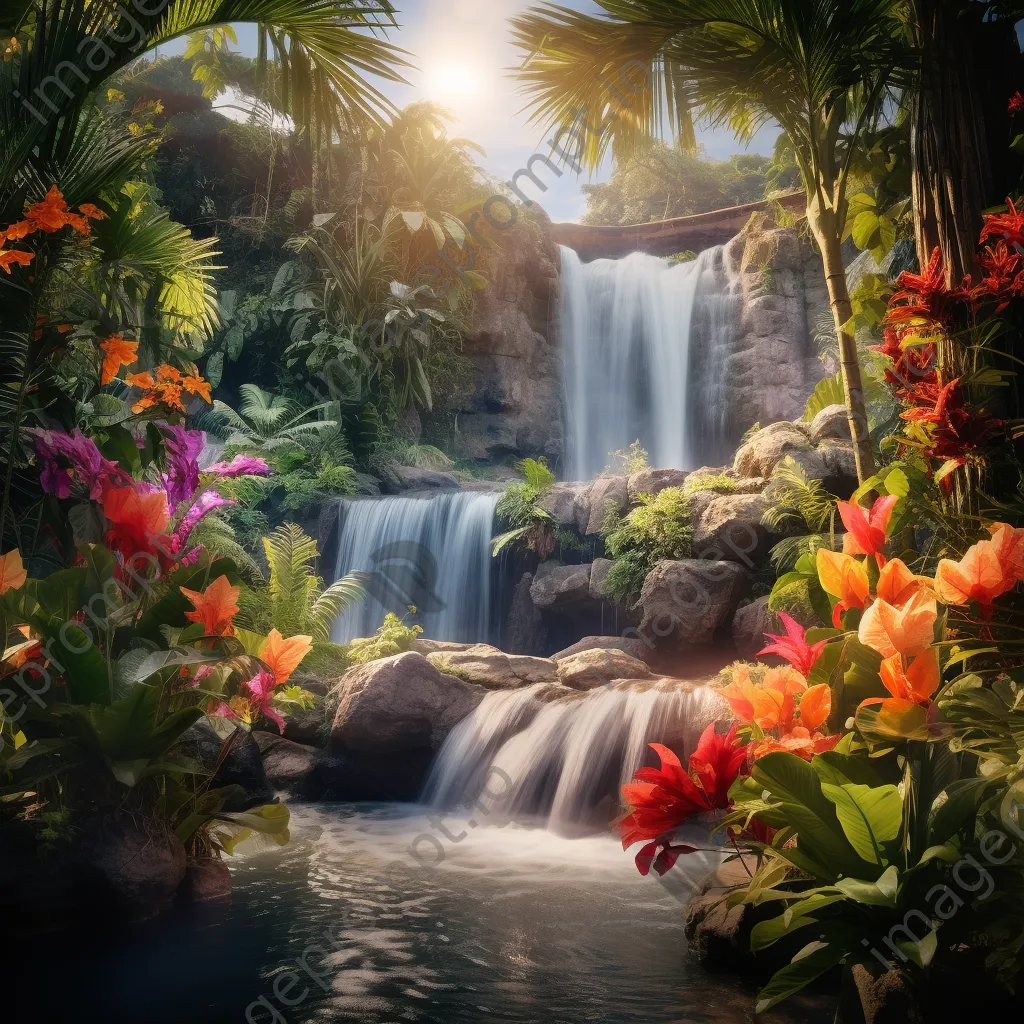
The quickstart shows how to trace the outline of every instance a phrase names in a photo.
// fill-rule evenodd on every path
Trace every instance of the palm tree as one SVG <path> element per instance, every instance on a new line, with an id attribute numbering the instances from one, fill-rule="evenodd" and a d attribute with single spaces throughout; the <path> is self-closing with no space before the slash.
<path id="1" fill-rule="evenodd" d="M 601 0 L 606 15 L 589 16 L 550 3 L 512 20 L 516 43 L 525 53 L 519 74 L 533 106 L 534 120 L 561 130 L 577 160 L 594 169 L 610 147 L 617 157 L 626 157 L 651 136 L 669 135 L 692 147 L 694 120 L 730 127 L 738 137 L 749 139 L 758 128 L 775 120 L 792 144 L 806 194 L 808 224 L 821 252 L 839 347 L 844 389 L 860 480 L 874 471 L 856 347 L 848 325 L 852 310 L 840 245 L 848 213 L 847 186 L 857 141 L 876 123 L 901 71 L 909 65 L 909 51 L 890 0 Z"/>

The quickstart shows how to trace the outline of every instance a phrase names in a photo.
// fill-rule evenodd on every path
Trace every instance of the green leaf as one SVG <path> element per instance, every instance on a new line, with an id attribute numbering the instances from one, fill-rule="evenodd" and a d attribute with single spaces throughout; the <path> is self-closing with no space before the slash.
<path id="1" fill-rule="evenodd" d="M 791 963 L 779 970 L 758 994 L 755 1013 L 763 1013 L 778 1003 L 800 991 L 813 981 L 840 963 L 848 951 L 842 943 L 816 941 L 809 944 L 796 954 Z"/>
<path id="2" fill-rule="evenodd" d="M 786 936 L 806 926 L 817 923 L 817 918 L 813 916 L 817 911 L 848 898 L 844 891 L 834 891 L 841 887 L 837 885 L 834 889 L 821 891 L 807 898 L 798 900 L 787 908 L 782 914 L 768 920 L 759 922 L 752 929 L 750 939 L 750 949 L 755 952 L 765 949 Z"/>
<path id="3" fill-rule="evenodd" d="M 903 802 L 896 787 L 892 785 L 877 787 L 850 784 L 839 786 L 822 783 L 821 790 L 825 797 L 835 805 L 837 814 L 845 835 L 857 853 L 863 860 L 880 865 L 884 862 L 882 846 L 897 837 L 902 826 Z"/>
<path id="4" fill-rule="evenodd" d="M 877 882 L 850 878 L 842 879 L 836 883 L 836 888 L 840 889 L 848 897 L 856 902 L 872 906 L 879 906 L 895 908 L 895 884 L 894 880 L 898 879 L 898 871 L 895 865 L 890 865 Z"/>

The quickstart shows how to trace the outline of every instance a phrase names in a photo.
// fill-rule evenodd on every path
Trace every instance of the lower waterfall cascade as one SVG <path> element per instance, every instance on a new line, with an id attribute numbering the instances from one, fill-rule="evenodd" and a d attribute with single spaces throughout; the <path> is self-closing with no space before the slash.
<path id="1" fill-rule="evenodd" d="M 640 440 L 654 466 L 690 469 L 713 460 L 724 446 L 726 361 L 732 350 L 739 299 L 725 267 L 723 246 L 707 249 L 692 261 L 672 265 L 660 258 L 637 252 L 618 260 L 600 259 L 584 264 L 575 251 L 561 246 L 562 295 L 560 317 L 563 350 L 567 432 L 566 477 L 575 480 L 593 479 L 607 467 L 610 454 Z"/>
<path id="2" fill-rule="evenodd" d="M 430 639 L 483 643 L 490 636 L 490 578 L 492 558 L 490 548 L 497 494 L 463 491 L 449 491 L 430 494 L 376 498 L 341 499 L 338 503 L 338 543 L 334 579 L 356 570 L 368 574 L 366 599 L 340 616 L 332 630 L 332 640 L 341 643 L 374 634 L 388 610 L 402 617 L 409 615 L 409 606 L 416 606 L 415 618 Z"/>
<path id="3" fill-rule="evenodd" d="M 684 761 L 695 748 L 703 728 L 721 714 L 721 698 L 712 690 L 668 681 L 651 685 L 613 684 L 565 698 L 546 700 L 551 690 L 544 684 L 488 694 L 473 713 L 452 730 L 435 759 L 424 789 L 423 801 L 440 809 L 489 804 L 498 818 L 535 821 L 562 835 L 606 828 L 618 802 L 618 787 L 629 781 L 648 756 L 648 742 L 668 742 Z"/>

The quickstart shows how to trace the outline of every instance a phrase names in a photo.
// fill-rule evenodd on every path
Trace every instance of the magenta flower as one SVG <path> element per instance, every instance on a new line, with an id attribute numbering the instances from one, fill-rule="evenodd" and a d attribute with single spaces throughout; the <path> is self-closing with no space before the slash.
<path id="1" fill-rule="evenodd" d="M 204 471 L 222 477 L 234 478 L 242 475 L 258 476 L 272 476 L 272 471 L 267 462 L 263 459 L 252 455 L 238 454 L 229 462 L 221 461 L 210 466 Z"/>
<path id="2" fill-rule="evenodd" d="M 186 544 L 190 535 L 202 519 L 216 508 L 236 504 L 233 500 L 225 498 L 216 491 L 209 490 L 203 492 L 191 506 L 182 518 L 173 535 L 177 544 L 177 549 L 182 550 Z"/>
<path id="3" fill-rule="evenodd" d="M 285 723 L 280 713 L 273 708 L 271 701 L 276 684 L 274 675 L 262 669 L 258 674 L 244 684 L 245 688 L 251 693 L 253 702 L 263 716 L 277 725 L 282 735 Z"/>
<path id="4" fill-rule="evenodd" d="M 810 672 L 827 643 L 823 640 L 811 645 L 806 642 L 806 629 L 785 612 L 780 612 L 779 616 L 786 630 L 786 635 L 763 634 L 766 638 L 775 641 L 758 652 L 756 656 L 767 654 L 775 654 L 785 659 L 798 671 L 806 677 Z"/>
<path id="5" fill-rule="evenodd" d="M 36 451 L 42 464 L 40 479 L 43 490 L 61 499 L 69 497 L 75 478 L 88 489 L 90 498 L 97 500 L 101 497 L 105 486 L 109 484 L 120 485 L 131 482 L 129 476 L 115 463 L 104 458 L 94 442 L 77 429 L 70 435 L 61 431 L 34 429 Z"/>
<path id="6" fill-rule="evenodd" d="M 190 431 L 179 425 L 164 426 L 167 472 L 162 475 L 162 480 L 172 506 L 176 506 L 191 497 L 200 486 L 198 457 L 204 447 L 204 437 L 201 431 Z"/>

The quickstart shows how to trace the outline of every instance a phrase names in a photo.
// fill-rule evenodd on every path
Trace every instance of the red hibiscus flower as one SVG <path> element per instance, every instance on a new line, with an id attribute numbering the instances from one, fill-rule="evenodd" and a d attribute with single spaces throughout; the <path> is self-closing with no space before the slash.
<path id="1" fill-rule="evenodd" d="M 975 302 L 968 277 L 960 287 L 950 288 L 946 283 L 940 248 L 936 247 L 928 264 L 920 275 L 904 271 L 897 280 L 898 289 L 891 297 L 887 314 L 888 325 L 906 329 L 935 328 L 948 328 L 963 320 L 973 317 Z"/>

